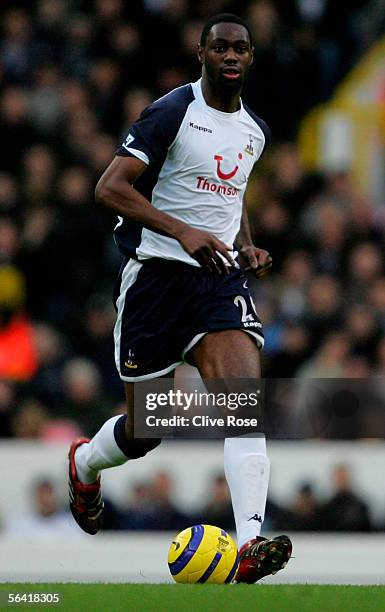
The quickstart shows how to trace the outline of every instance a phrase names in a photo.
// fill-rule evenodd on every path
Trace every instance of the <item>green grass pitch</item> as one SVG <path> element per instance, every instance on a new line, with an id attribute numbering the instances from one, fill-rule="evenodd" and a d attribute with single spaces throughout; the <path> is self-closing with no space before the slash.
<path id="1" fill-rule="evenodd" d="M 13 610 L 56 610 L 60 612 L 88 612 L 88 610 L 106 612 L 158 612 L 215 612 L 219 611 L 244 612 L 377 612 L 385 611 L 385 586 L 276 585 L 222 585 L 132 584 L 40 584 L 0 584 L 0 610 L 5 612 Z M 60 597 L 60 604 L 7 604 L 8 593 L 58 593 Z"/>

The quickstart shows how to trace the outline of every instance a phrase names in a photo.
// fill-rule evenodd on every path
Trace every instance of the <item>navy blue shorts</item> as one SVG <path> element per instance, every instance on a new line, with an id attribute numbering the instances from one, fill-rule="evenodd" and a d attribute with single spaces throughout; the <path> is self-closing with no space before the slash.
<path id="1" fill-rule="evenodd" d="M 262 327 L 247 286 L 247 280 L 241 269 L 233 269 L 228 276 L 217 275 L 202 268 L 189 265 L 182 262 L 175 262 L 159 259 L 150 259 L 144 263 L 131 259 L 122 266 L 115 292 L 115 303 L 117 310 L 117 319 L 114 332 L 116 365 L 121 379 L 130 382 L 146 380 L 167 374 L 189 359 L 187 353 L 208 332 L 230 329 L 240 329 L 250 334 L 262 349 L 264 341 Z"/>

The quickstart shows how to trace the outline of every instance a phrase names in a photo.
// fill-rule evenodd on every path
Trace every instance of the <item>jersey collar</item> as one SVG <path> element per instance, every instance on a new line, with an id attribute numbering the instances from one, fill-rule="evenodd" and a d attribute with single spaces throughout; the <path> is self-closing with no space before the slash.
<path id="1" fill-rule="evenodd" d="M 231 120 L 238 119 L 243 109 L 243 104 L 240 98 L 240 108 L 236 111 L 232 113 L 225 112 L 215 109 L 207 104 L 204 98 L 202 90 L 202 77 L 197 81 L 191 84 L 194 92 L 195 97 L 198 101 L 208 112 L 214 116 L 219 117 L 223 119 Z"/>

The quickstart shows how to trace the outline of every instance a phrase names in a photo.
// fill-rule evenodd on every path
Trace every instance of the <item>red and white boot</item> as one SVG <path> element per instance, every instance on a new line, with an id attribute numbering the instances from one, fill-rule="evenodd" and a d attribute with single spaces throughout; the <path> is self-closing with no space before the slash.
<path id="1" fill-rule="evenodd" d="M 104 505 L 101 494 L 100 476 L 95 483 L 89 484 L 84 484 L 78 479 L 75 461 L 75 452 L 80 445 L 89 442 L 88 438 L 79 438 L 72 443 L 69 452 L 69 503 L 72 514 L 75 520 L 84 532 L 92 535 L 96 534 L 100 529 L 102 525 Z"/>
<path id="2" fill-rule="evenodd" d="M 254 583 L 266 576 L 274 574 L 285 567 L 292 554 L 292 544 L 290 538 L 284 534 L 271 539 L 269 539 L 259 536 L 254 539 L 247 542 L 242 546 L 239 552 L 240 561 L 239 566 L 234 582 L 239 583 Z"/>

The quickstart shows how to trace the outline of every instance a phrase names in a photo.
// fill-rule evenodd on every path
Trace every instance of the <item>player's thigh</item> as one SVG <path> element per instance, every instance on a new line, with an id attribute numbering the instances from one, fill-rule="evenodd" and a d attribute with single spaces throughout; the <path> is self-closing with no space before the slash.
<path id="1" fill-rule="evenodd" d="M 202 378 L 234 378 L 255 379 L 259 378 L 261 374 L 259 349 L 255 340 L 252 336 L 241 330 L 226 330 L 207 333 L 191 352 L 191 358 L 195 366 L 197 367 Z"/>
<path id="2" fill-rule="evenodd" d="M 126 424 L 126 430 L 128 437 L 133 437 L 134 429 L 134 419 L 135 409 L 139 410 L 144 407 L 139 406 L 135 406 L 135 383 L 124 382 L 124 386 L 126 398 L 127 419 Z M 170 379 L 170 389 L 172 389 L 174 385 L 174 370 L 168 374 L 158 378 L 166 378 Z"/>

